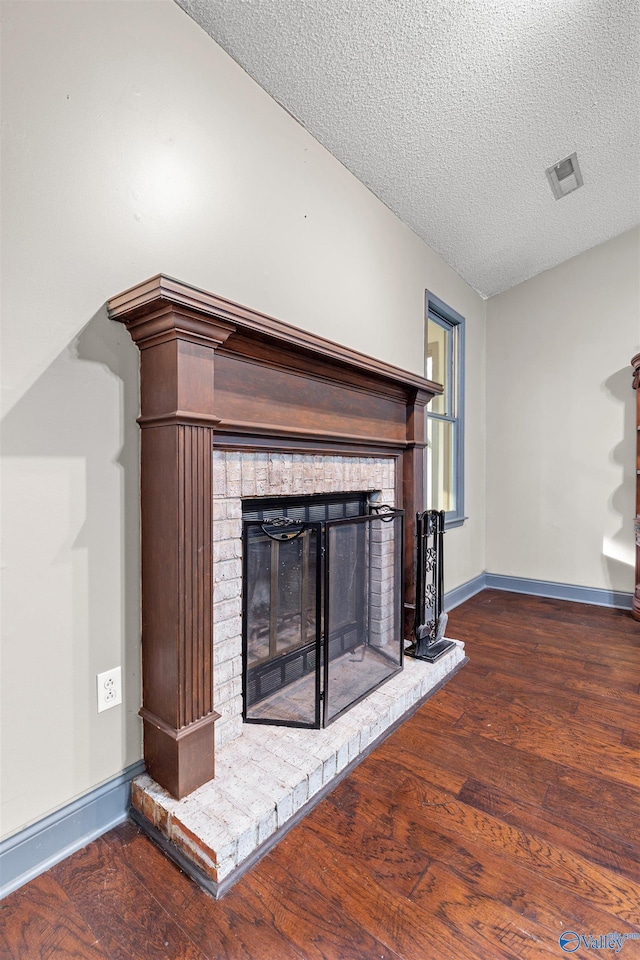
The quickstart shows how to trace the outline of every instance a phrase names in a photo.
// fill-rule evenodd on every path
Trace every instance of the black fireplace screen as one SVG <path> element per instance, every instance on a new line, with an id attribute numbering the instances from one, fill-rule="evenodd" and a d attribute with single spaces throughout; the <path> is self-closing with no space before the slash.
<path id="1" fill-rule="evenodd" d="M 243 535 L 244 590 L 243 595 L 243 673 L 244 717 L 245 721 L 317 728 L 329 723 L 402 668 L 402 604 L 403 512 L 387 508 L 369 509 L 365 494 L 270 501 L 248 501 L 244 512 Z"/>

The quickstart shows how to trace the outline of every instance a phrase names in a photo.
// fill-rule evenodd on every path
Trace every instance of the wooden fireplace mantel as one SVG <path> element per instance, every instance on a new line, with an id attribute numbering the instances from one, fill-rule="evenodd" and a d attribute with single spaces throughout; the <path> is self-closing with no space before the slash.
<path id="1" fill-rule="evenodd" d="M 443 388 L 421 377 L 160 274 L 112 298 L 108 304 L 110 318 L 125 323 L 141 354 L 141 471 L 143 702 L 145 761 L 150 775 L 174 796 L 181 798 L 214 777 L 214 748 L 213 657 L 212 448 L 393 457 L 396 461 L 396 505 L 405 510 L 405 607 L 407 624 L 412 622 L 415 587 L 415 514 L 424 508 L 425 405 Z"/>

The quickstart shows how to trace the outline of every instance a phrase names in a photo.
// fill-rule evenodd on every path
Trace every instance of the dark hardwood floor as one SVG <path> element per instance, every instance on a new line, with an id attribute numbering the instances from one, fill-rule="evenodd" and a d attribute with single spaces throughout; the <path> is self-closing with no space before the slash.
<path id="1" fill-rule="evenodd" d="M 3 958 L 115 960 L 357 960 L 530 960 L 565 956 L 558 939 L 565 930 L 585 937 L 574 956 L 640 958 L 640 625 L 626 612 L 487 590 L 452 612 L 448 634 L 466 640 L 469 663 L 353 773 L 219 902 L 214 901 L 170 863 L 135 827 L 126 823 L 83 849 L 0 903 L 0 954 Z M 637 934 L 623 942 L 587 946 L 593 936 Z"/>

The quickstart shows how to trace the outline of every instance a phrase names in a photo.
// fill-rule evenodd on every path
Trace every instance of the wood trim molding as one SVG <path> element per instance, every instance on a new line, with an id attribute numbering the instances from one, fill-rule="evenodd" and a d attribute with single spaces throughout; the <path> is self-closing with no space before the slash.
<path id="1" fill-rule="evenodd" d="M 305 451 L 393 457 L 397 462 L 397 504 L 406 511 L 405 608 L 410 608 L 415 588 L 414 514 L 423 509 L 425 426 L 424 407 L 442 387 L 421 377 L 160 274 L 109 300 L 109 318 L 124 323 L 140 351 L 141 429 L 143 717 L 146 767 L 153 778 L 179 799 L 214 777 L 214 747 L 213 658 L 212 447 Z"/>
<path id="2" fill-rule="evenodd" d="M 632 612 L 635 619 L 640 620 L 640 353 L 634 356 L 631 361 L 633 372 L 633 387 L 636 391 L 636 426 L 637 430 L 636 441 L 636 500 L 635 533 L 636 558 L 635 569 L 635 585 Z"/>
<path id="3" fill-rule="evenodd" d="M 140 319 L 160 307 L 188 307 L 199 314 L 229 323 L 234 330 L 243 330 L 253 337 L 264 337 L 266 342 L 278 343 L 286 349 L 297 348 L 362 370 L 375 376 L 398 382 L 404 388 L 411 385 L 432 395 L 443 392 L 440 386 L 422 377 L 310 333 L 251 309 L 162 275 L 157 275 L 109 300 L 108 307 L 110 319 L 124 321 L 130 329 L 134 315 Z M 176 311 L 176 315 L 193 317 L 194 313 L 183 313 Z"/>

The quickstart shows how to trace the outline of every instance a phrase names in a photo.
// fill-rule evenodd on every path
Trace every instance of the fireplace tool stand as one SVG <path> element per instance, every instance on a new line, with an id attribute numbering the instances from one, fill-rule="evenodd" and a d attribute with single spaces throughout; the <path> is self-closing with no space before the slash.
<path id="1" fill-rule="evenodd" d="M 448 616 L 444 611 L 444 568 L 443 545 L 445 511 L 430 510 L 416 515 L 417 559 L 414 640 L 405 650 L 405 654 L 414 658 L 434 663 L 456 645 L 445 637 Z"/>

